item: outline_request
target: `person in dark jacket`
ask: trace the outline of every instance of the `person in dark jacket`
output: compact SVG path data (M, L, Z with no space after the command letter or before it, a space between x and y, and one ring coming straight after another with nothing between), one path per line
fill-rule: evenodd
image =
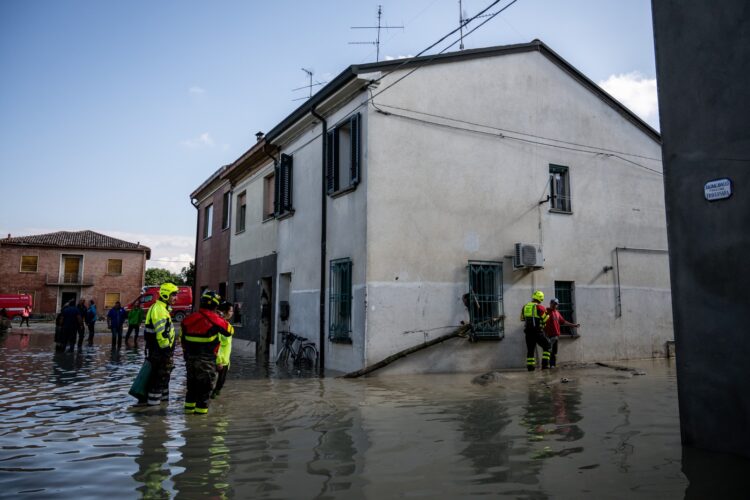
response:
M112 348L120 349L122 344L123 326L127 317L127 311L122 307L120 302L118 300L113 307L109 311L107 315L107 322L112 334Z
M82 347L86 327L85 322L87 310L86 304L84 299L80 299L77 306L80 315L83 320L80 325L78 331L78 345L79 351Z
M92 298L89 302L89 307L86 313L85 320L89 332L88 341L89 345L93 345L93 342L95 330L95 325L98 318L97 310L95 302Z
M82 323L82 319L79 311L75 304L75 300L71 300L62 311L62 335L64 340L64 344L68 346L68 352L73 352L75 346L78 330Z

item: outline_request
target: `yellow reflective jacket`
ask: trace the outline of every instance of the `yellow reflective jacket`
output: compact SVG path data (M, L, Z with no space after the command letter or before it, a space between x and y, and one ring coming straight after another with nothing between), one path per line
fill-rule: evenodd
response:
M219 334L220 345L216 361L217 365L226 366L230 366L230 360L232 344L232 337L234 333L234 328L230 323L227 330L230 336Z
M150 335L154 335L159 348L163 349L174 347L175 336L168 305L161 300L157 300L149 309L146 315L144 334L144 338Z

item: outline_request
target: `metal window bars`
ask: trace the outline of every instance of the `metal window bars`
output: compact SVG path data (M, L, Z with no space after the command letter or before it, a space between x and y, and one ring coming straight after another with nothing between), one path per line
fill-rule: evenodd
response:
M502 291L502 263L496 262L469 261L469 300L468 309L474 337L478 340L499 340L504 338L504 313Z

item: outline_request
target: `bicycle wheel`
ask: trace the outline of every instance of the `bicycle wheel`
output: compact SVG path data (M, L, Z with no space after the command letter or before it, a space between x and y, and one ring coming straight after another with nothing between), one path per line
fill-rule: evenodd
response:
M317 358L318 354L316 348L312 345L306 345L302 347L298 360L300 368L310 369L315 367L317 363Z
M278 365L286 365L289 357L290 351L290 349L285 345L282 349L278 354L276 361L277 366Z

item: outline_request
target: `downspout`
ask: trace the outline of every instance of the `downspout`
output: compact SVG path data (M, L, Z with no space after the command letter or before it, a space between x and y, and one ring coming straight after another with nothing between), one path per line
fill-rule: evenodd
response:
M322 183L321 190L321 227L320 272L319 318L319 373L320 377L324 377L325 373L325 299L327 238L327 195L326 162L327 130L327 122L324 117L317 113L316 109L317 104L311 108L311 114L322 122L322 149L321 160Z
M194 282L192 288L193 301L195 301L191 305L193 310L197 310L196 304L196 300L198 300L197 290L198 276L198 266L197 259L199 239L200 213L198 200L191 199L190 201L191 205L193 205L197 212L196 223L196 236L195 240L194 263Z

